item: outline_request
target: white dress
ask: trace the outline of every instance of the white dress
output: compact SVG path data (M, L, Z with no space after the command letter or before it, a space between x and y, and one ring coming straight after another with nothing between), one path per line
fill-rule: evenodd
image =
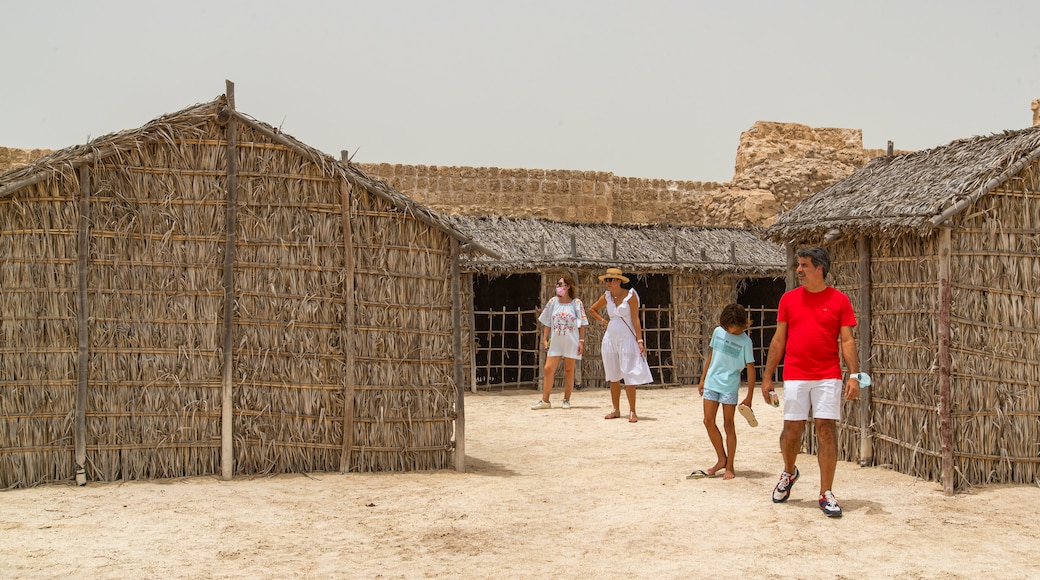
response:
M579 360L583 357L577 353L580 337L579 327L589 325L582 300L575 298L568 303L561 303L557 297L553 297L546 305L539 318L539 322L551 328L550 345L547 353L547 357L560 356Z
M653 382L653 378L647 362L640 352L632 321L632 311L628 301L634 298L638 306L639 298L635 291L630 289L620 306L616 306L610 291L605 292L609 322L603 338L601 349L606 379L611 382L623 380L626 385L639 385Z

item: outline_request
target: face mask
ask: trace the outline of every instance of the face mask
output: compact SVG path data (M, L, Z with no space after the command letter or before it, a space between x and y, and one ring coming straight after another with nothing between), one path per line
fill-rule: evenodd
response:
M556 294L560 297L564 297L567 293L567 288L565 287L557 287L556 290Z

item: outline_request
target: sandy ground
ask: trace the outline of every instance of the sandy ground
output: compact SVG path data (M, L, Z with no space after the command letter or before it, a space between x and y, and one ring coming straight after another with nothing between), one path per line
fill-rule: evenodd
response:
M951 578L1040 576L1040 488L1034 485L978 487L954 497L943 496L940 486L887 470L839 462L835 491L846 512L842 519L827 519L817 507L818 470L814 456L800 457L801 478L787 504L772 504L769 495L782 465L777 446L781 412L755 401L760 427L752 428L738 416L737 479L685 479L693 469L709 467L715 461L701 422L701 401L694 388L640 390L640 423L602 419L610 404L605 389L576 391L571 410L530 411L535 391L469 395L467 399L467 474L450 471L398 474L320 474L243 478L228 482L209 477L150 482L50 486L0 493L0 576L7 578L54 578L73 575L83 578L163 577L168 578L290 577L311 578L673 578L698 576L768 578Z

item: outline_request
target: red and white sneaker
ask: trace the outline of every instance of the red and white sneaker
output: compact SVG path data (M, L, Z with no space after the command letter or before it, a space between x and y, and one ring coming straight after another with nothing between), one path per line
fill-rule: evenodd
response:
M833 518L840 518L842 515L842 510L831 490L827 490L819 497L819 505L824 514Z

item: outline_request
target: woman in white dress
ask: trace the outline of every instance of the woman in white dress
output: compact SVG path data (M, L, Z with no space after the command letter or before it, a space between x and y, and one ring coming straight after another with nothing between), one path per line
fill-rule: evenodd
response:
M600 322L607 323L607 328L604 334L601 350L606 378L610 384L613 409L604 419L620 418L620 381L624 379L629 408L629 423L638 422L636 411L636 385L651 383L653 379L645 355L645 347L638 313L639 297L634 290L621 288L621 284L630 282L618 268L608 268L605 274L598 277L606 286L606 292L589 308L589 315ZM605 307L609 318L609 322L598 312Z
M561 408L569 409L571 396L574 384L575 366L576 361L581 359L584 345L584 333L588 322L582 301L576 297L576 289L574 279L564 274L556 283L556 296L550 299L543 310L538 320L544 325L543 336L543 347L547 349L543 394L541 400L530 408L534 410L551 409L550 396L557 369L562 359L564 366L564 397Z

